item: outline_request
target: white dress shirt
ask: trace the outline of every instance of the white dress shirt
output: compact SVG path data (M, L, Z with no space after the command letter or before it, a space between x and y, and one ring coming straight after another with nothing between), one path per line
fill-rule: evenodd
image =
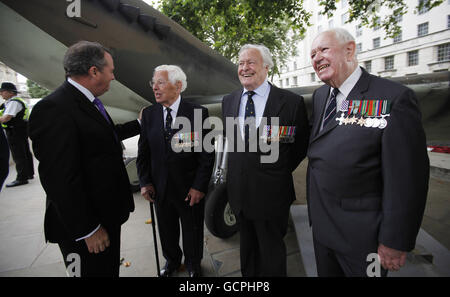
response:
M255 123L257 128L261 121L271 88L270 85L266 79L259 87L254 90L255 93L252 98L254 103L255 111ZM248 94L245 93L249 91L244 88L241 98L239 110L239 119L241 134L244 138L244 132L245 110L248 99Z

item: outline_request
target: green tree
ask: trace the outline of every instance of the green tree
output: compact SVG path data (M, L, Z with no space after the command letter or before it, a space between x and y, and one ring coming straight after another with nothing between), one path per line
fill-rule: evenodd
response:
M43 87L42 87L33 81L28 79L27 80L28 92L32 98L42 98L46 96L52 92Z
M160 9L165 14L181 25L206 44L234 62L237 62L237 55L241 46L247 43L265 44L273 54L275 66L272 70L272 75L279 72L279 68L284 64L290 56L296 55L296 45L305 31L305 23L309 25L308 20L311 14L303 9L303 0L298 1L286 0L273 1L251 0L160 0Z
M272 71L272 75L279 73L279 69L284 66L289 57L296 55L297 42L303 37L307 27L311 25L309 21L312 14L305 9L303 0L279 0L275 1L259 0L158 0L161 11L166 15L181 25L202 41L234 62L237 62L237 54L240 47L247 43L260 43L266 45L273 54L275 66ZM347 0L349 5L349 22L358 21L364 26L371 27L380 26L386 31L386 38L395 36L400 32L400 28L397 24L397 16L405 14L408 8L405 4L405 0ZM341 1L329 0L317 0L324 9L320 13L331 17L336 9L336 3ZM415 13L423 9L428 10L441 4L444 0L421 0L415 9ZM378 12L383 8L391 12L387 17L380 20Z

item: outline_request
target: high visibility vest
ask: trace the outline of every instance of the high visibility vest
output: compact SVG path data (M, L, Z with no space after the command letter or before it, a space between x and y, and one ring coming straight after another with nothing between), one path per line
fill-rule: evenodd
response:
M8 100L11 101L16 101L22 104L22 110L14 117L9 121L5 123L2 124L2 127L6 128L25 127L26 127L28 121L29 115L30 112L27 104L22 98L18 97L14 97ZM3 115L6 108L4 103L0 107L0 116L4 116Z

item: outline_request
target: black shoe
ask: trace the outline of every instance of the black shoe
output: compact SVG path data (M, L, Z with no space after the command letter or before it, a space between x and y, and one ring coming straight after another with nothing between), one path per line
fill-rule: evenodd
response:
M192 271L188 271L189 273L189 277L194 278L201 277L201 272L200 270L196 271L198 270L194 270Z
M6 187L13 187L22 185L27 184L28 184L28 181L26 180L16 180L6 185Z
M179 269L171 267L166 263L163 269L161 269L160 273L160 277L168 277L172 276L173 273Z

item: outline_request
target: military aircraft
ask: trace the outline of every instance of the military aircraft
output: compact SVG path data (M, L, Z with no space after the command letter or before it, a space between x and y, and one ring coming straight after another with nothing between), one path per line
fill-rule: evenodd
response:
M102 96L102 100L114 121L118 123L135 119L142 107L155 103L154 95L148 83L156 66L163 64L177 64L186 72L188 79L188 87L183 94L184 99L204 105L209 109L211 115L219 116L222 97L241 86L237 77L237 66L201 42L182 27L141 0L0 0L0 60L30 79L51 90L59 86L65 79L62 60L68 46L80 40L96 41L111 49L114 55L116 81L112 82L110 91ZM449 89L450 73L447 71L434 74L404 77L394 79L411 87L418 94L423 114L423 121L429 141L438 140L447 140L450 127ZM226 155L221 149L227 144L219 136L216 140L216 160L205 208L205 223L213 235L223 238L233 235L237 230L237 222L229 206L225 189ZM125 160L132 188L139 188L135 165L135 158ZM289 89L304 96L308 109L311 104L311 96L316 86Z

